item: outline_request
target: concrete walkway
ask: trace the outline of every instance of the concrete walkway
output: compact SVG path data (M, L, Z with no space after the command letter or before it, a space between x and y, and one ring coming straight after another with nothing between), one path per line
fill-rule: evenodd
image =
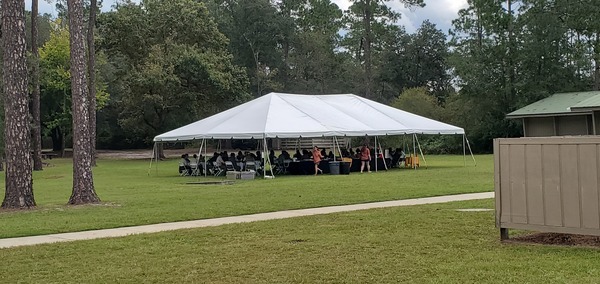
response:
M0 239L0 249L4 248L61 242L67 242L81 240L86 240L104 238L119 237L136 234L153 233L172 230L218 226L226 224L241 223L305 216L362 210L378 208L418 205L493 198L495 194L492 192L465 194L400 200L358 204L282 211L219 218L156 224L108 229L56 234L24 237Z

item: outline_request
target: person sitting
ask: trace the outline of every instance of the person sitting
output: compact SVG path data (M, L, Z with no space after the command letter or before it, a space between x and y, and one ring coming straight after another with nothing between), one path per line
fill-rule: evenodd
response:
M187 175L191 175L193 170L192 171L191 162L188 154L184 154L180 157L182 158L180 169L179 168L180 173L187 172Z
M247 162L255 161L256 157L253 153L247 152L246 151L246 155L244 160Z
M346 156L352 158L355 157L355 154L353 149L351 147L348 153L350 155Z
M289 160L291 159L291 157L289 153L287 151L283 150L282 153L282 154L284 158L284 159Z
M327 158L330 160L334 160L335 156L333 152L331 151L329 151Z
M312 157L310 153L310 152L305 149L304 148L302 156L302 160L310 160Z
M355 153L355 157L353 158L360 159L361 157L361 149L359 148L357 148Z
M225 161L223 157L225 155L223 154L217 156L215 162L215 166L221 168L225 168Z
M244 160L244 156L242 152L243 151L238 151L237 155L236 157L237 161L242 161Z
M271 163L275 163L276 158L274 150L270 150L269 153L269 160Z
M237 169L235 170L239 170L235 167L237 167L237 161L235 153L231 153L229 157L229 161L235 166L233 167Z
M212 164L212 163L216 161L219 156L220 155L216 152L214 152L213 156L207 161Z
M405 153L402 148L398 148L400 149L397 149L397 153L399 150L399 158L398 163L405 163L406 159L406 157Z
M299 150L296 150L296 152L293 156L293 158L297 160L301 160L302 159L302 155Z
M223 151L222 154L221 154L224 161L229 161L229 155L227 151Z

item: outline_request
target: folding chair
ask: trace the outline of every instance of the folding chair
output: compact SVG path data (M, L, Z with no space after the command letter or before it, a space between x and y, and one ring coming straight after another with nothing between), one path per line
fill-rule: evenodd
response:
M234 171L236 170L233 163L230 161L225 161L225 165L226 169L224 170L229 171Z
M188 176L189 174L189 173L183 162L180 162L179 165L179 170L180 176Z
M224 169L220 168L222 167L217 166L217 163L215 162L213 162L213 170L214 176L219 176L224 173Z
M252 171L256 172L256 163L253 161L247 161L245 165L245 170L248 171Z
M287 168L288 168L290 164L293 160L289 159L285 159L283 165L283 171L284 169L283 173L286 174L287 172Z
M197 164L191 164L192 170L192 171L191 175L194 176L199 176L201 173L201 164L199 163L195 163Z

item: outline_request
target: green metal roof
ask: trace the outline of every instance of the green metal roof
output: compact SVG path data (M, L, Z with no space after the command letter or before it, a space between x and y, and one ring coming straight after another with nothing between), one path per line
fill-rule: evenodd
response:
M586 109L593 108L600 108L600 91L592 91L588 92L558 93L546 98L533 103L522 108L507 114L507 118L515 118L533 116L556 115L562 115L580 112Z

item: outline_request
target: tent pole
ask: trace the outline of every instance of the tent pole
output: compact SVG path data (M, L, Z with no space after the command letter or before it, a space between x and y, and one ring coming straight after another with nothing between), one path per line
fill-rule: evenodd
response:
M156 145L156 141L153 145L153 149L152 151L150 165L148 170L147 175L150 176L150 174L152 166L153 160L155 156Z
M463 146L463 157L464 165L466 168L466 153L465 138L466 138L464 133L462 138Z
M335 146L335 140L336 140L335 136L332 137L332 141L333 149L334 157L333 161L336 161L335 154L336 151Z
M419 150L422 158L424 162L426 169L428 168L427 165L427 163L423 153L422 150L420 143L417 136L416 135L415 133L415 137L417 144Z
M378 170L377 165L378 164L377 161L377 155L378 157L377 150L377 136L375 136L374 141L374 145L375 143L374 148L375 148L374 150L375 154L374 152L375 159L374 157L375 167L375 172L379 171Z
M386 162L385 155L383 155L382 162L383 160L384 167L387 172L388 168ZM378 143L379 149L382 149L380 142L379 145ZM384 152L386 151L384 150L383 150Z
M207 144L204 148L204 176L207 177ZM203 138L203 143L206 139L207 138Z
M339 144L339 139L338 141L337 136L334 136L335 140L336 144L337 142L338 150L339 155L340 153L340 158L343 158L342 151L341 153L341 148ZM335 151L334 152L335 154ZM335 158L335 155L334 156Z
M198 157L195 162L196 162L196 172L197 170L199 165L198 164L200 160L199 158L200 158L204 144L204 139L203 139L200 146L198 153ZM199 174L196 175L199 180Z
M477 163L474 156L472 151L470 145L468 138L467 139L466 134L464 134L465 142L466 140L466 145L467 145L472 158L474 162L475 166L477 166Z
M413 133L413 150L411 156L411 162L412 166L416 171L416 165L412 159L415 159L417 156L416 151L416 147L415 138L416 134Z

